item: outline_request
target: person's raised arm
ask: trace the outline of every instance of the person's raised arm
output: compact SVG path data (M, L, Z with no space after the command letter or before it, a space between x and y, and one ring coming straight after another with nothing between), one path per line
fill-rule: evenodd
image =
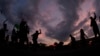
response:
M41 34L41 29L39 29L40 33L38 34Z

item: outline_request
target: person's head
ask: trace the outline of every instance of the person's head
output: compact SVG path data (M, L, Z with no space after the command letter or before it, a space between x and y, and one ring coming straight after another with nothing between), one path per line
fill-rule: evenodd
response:
M13 32L15 32L15 28L13 28Z
M3 28L6 29L7 28L7 24L3 24Z
M61 41L61 42L58 43L61 45L65 44Z
M73 36L71 34L68 36Z
M59 44L56 42L53 44L56 46Z
M38 33L38 30L36 30L36 33Z
M84 32L82 28L80 31L80 32Z
M23 18L21 21L21 24L25 25L26 23L26 22Z

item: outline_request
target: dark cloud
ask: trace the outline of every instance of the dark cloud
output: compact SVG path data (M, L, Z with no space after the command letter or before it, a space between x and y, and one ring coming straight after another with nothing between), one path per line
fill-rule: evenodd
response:
M82 29L80 28L88 29L89 27L90 26L89 24L88 27L88 28L84 28L86 27L85 26L87 27L87 26L86 24L84 23L88 22L90 14L88 11L87 16L88 17L84 18L84 20L80 22L77 26L73 26L76 28L73 28L73 32L77 30L78 30ZM77 21L76 20L76 22L77 22Z
M100 0L95 0L94 4L95 6L97 15L100 15L100 6L99 8L100 4Z
M64 21L63 21L57 25L57 28L55 30L49 27L50 28L46 28L48 29L47 36L49 36L53 38L55 38L61 41L63 41L67 39L66 37L68 37L70 33L74 32L73 31L72 28L74 27L74 23L79 19L77 12L79 8L79 5L80 1L78 0L59 0L58 2L60 7L61 5L61 8L59 8L62 12L63 13L65 18L64 17Z
M35 21L34 18L34 17L37 12L37 6L38 0L9 0L11 1L5 0L0 0L0 10L3 15L4 15L7 20L8 18L8 22L12 24L14 24L19 23L22 18L23 18L27 21L29 22L30 21Z

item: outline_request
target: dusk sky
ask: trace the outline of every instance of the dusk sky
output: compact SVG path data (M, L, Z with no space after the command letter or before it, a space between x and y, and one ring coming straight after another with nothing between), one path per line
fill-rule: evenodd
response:
M65 45L66 44L70 42L69 34L73 34L71 35L75 36L76 40L79 40L80 39L79 36L80 35L79 32L81 28L84 29L85 32L90 39L93 35L93 32L91 27L90 26L90 21L89 17L92 16L93 16L93 12L96 12L97 16L96 22L97 21L99 28L100 26L99 18L100 14L100 0L0 0L0 12L1 10L0 17L0 29L2 26L3 21L7 19L7 22L6 22L8 26L9 32L6 34L11 34L12 29L14 24L19 24L22 18L24 18L27 22L29 26L30 30L29 38L30 42L32 38L31 36L35 31L40 29L42 30L42 34L39 35L39 37L38 42L40 43L41 42L46 44L49 45L53 44L55 42L64 41Z

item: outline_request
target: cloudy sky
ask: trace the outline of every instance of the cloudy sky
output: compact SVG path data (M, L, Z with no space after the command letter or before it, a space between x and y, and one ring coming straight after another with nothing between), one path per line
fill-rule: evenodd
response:
M81 39L79 37L79 32L81 28L84 29L85 33L87 34L89 38L93 36L93 34L92 30L90 26L90 22L89 17L92 16L93 16L93 12L96 12L97 16L98 16L96 20L98 24L98 26L100 26L99 22L99 18L98 17L100 16L99 12L100 14L100 8L97 6L100 6L100 0L0 0L0 12L1 10L0 17L0 29L2 26L3 21L7 19L7 22L6 22L8 25L9 32L10 34L14 24L18 24L23 17L27 22L30 28L29 40L31 41L32 37L31 36L35 31L40 29L42 30L42 34L40 35L39 36L38 42L47 43L45 44L50 45L54 43L55 42L64 41L65 45L66 44L70 42L69 34L72 34L77 40Z

